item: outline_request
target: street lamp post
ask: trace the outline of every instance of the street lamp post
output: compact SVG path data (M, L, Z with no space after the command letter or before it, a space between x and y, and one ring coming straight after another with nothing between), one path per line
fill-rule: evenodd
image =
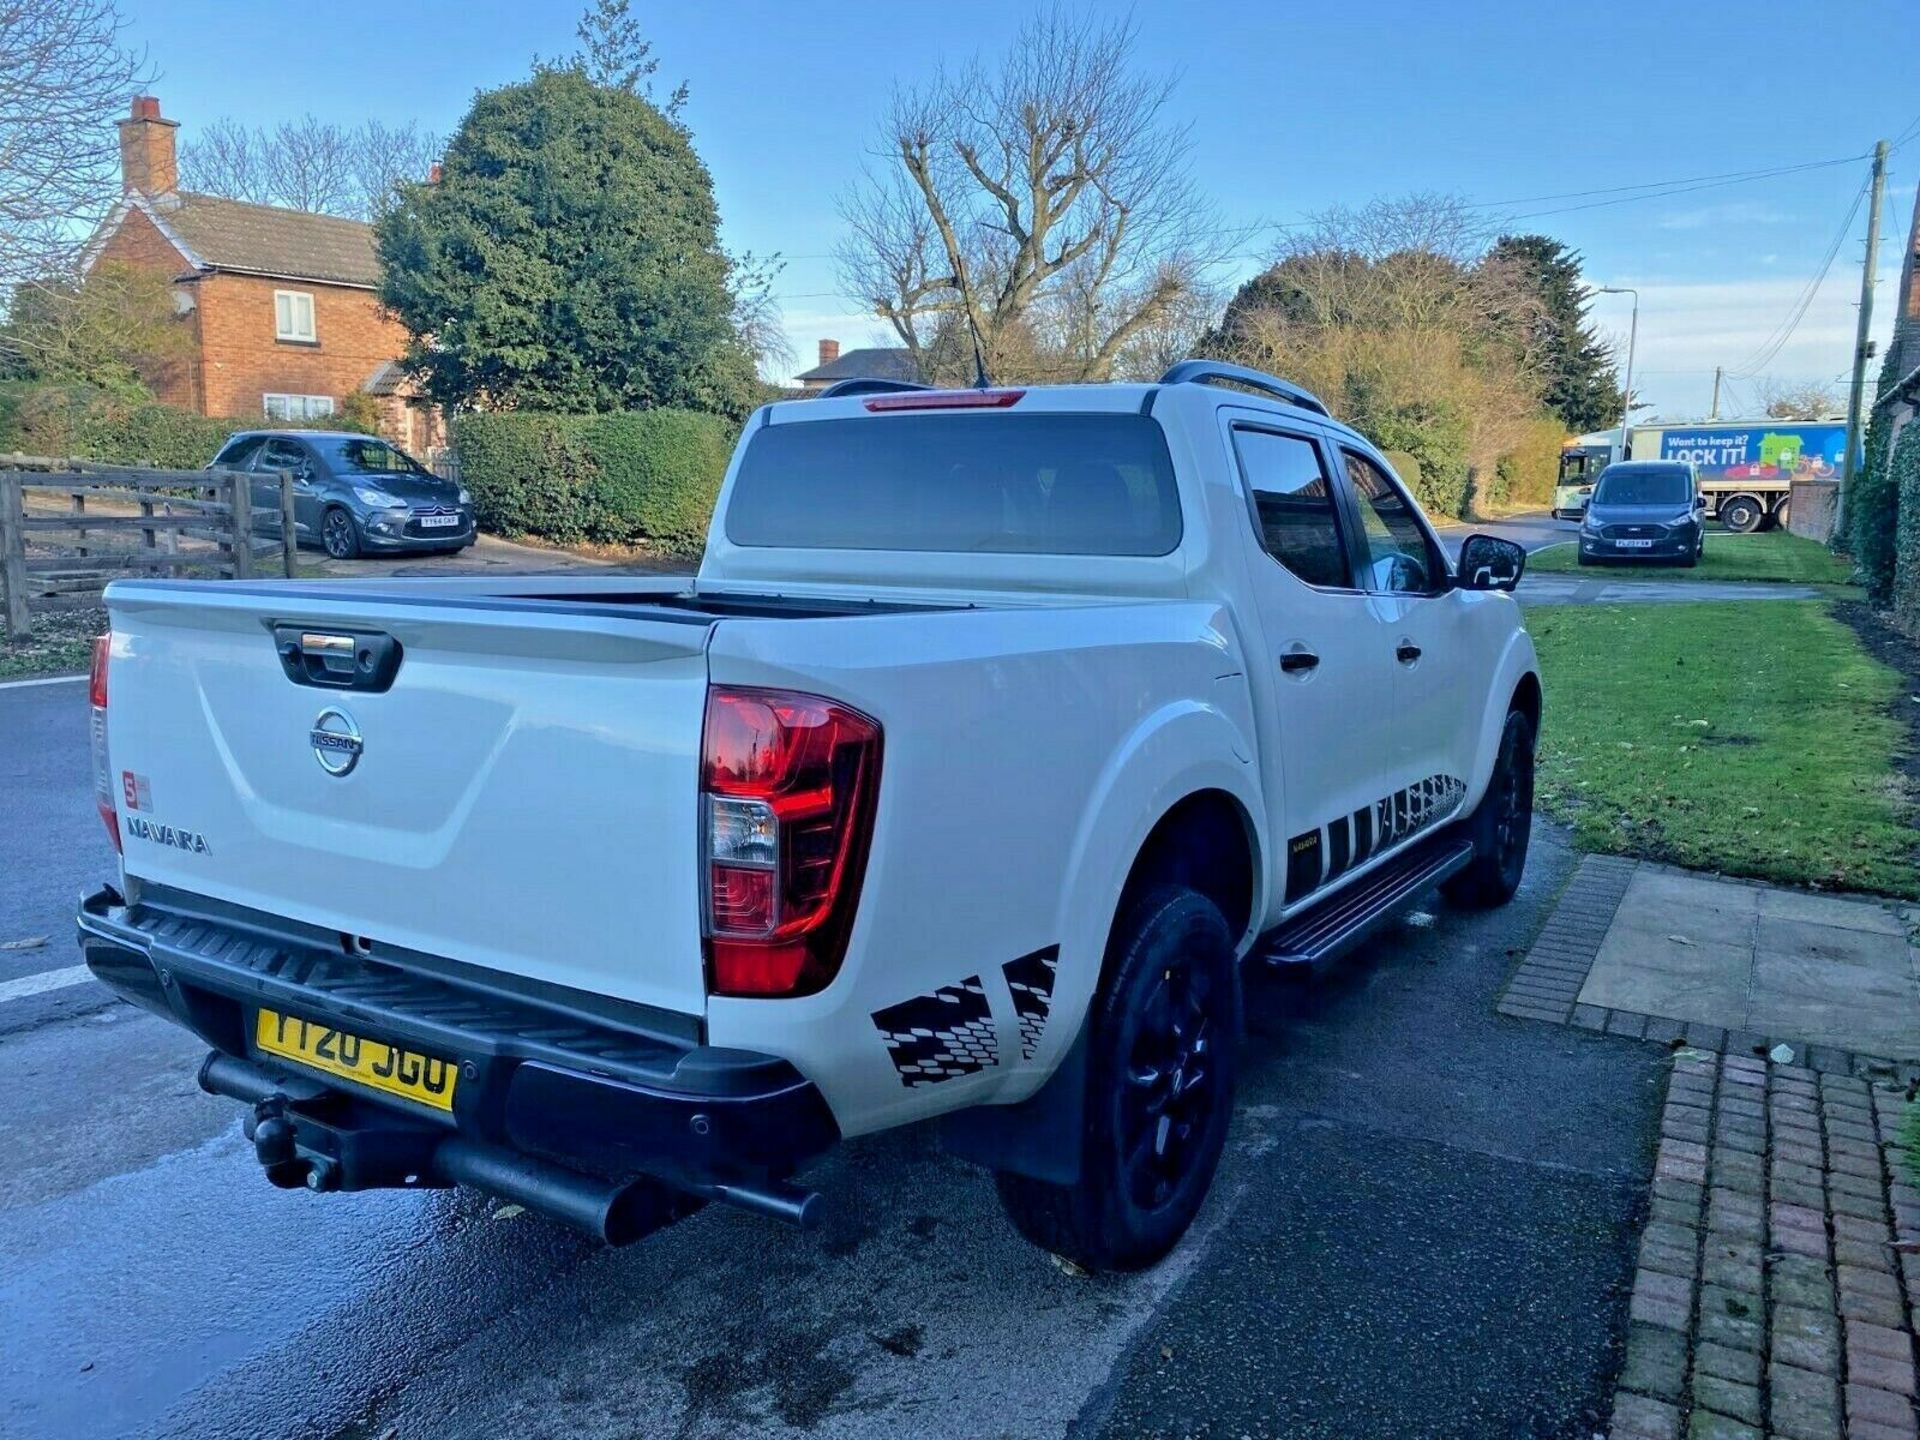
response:
M1628 294L1633 297L1628 351L1623 392L1623 403L1620 427L1619 459L1627 460L1628 432L1631 404L1631 384L1633 373L1635 348L1637 341L1637 325L1638 291L1631 287L1597 287L1595 294Z

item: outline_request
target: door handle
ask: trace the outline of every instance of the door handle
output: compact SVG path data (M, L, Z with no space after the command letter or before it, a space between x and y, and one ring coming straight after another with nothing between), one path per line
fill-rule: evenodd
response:
M1410 665L1417 661L1423 653L1420 647L1409 641L1402 640L1396 648L1396 657L1401 663Z
M1320 662L1320 657L1315 653L1303 648L1288 650L1280 656L1279 662L1281 670L1288 674L1301 674L1313 671Z

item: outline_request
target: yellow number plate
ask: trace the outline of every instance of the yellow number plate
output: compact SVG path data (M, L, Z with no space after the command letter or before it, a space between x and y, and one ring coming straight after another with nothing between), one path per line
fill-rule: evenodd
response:
M259 1049L323 1071L334 1076L443 1111L451 1111L457 1075L457 1063L419 1054L381 1041L359 1037L313 1022L263 1009L258 1012L255 1041Z

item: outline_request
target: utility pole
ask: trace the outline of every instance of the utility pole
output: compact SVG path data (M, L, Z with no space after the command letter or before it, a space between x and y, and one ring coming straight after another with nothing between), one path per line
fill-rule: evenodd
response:
M1715 366L1714 378L1710 416L1710 420L1718 420L1722 380L1724 367Z
M1844 524L1847 499L1856 476L1856 454L1861 443L1862 415L1867 363L1871 353L1870 329L1877 267L1880 220L1884 193L1888 142L1882 139L1875 145L1869 209L1869 222L1859 304L1858 325L1847 416L1846 443L1841 480L1836 496L1835 515L1835 534L1839 535Z

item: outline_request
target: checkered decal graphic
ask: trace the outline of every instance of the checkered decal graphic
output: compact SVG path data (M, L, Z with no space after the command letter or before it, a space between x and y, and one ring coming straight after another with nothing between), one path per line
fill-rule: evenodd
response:
M1466 785L1460 778L1445 774L1433 774L1317 829L1294 837L1289 841L1286 901L1291 904L1383 850L1390 848L1454 816L1464 798Z
M1381 848L1396 843L1447 817L1458 807L1466 788L1463 781L1451 775L1437 774L1428 777L1377 802L1375 830Z
M1003 973L1010 990L1018 1019L1023 1059L1031 1060L1037 1050L1050 1010L1051 997L1058 961L1058 946L1051 946L1002 965Z
M980 1071L998 1063L997 1042L981 979L976 976L873 1013L871 1018L886 1040L894 1064L905 1086L936 1083Z

